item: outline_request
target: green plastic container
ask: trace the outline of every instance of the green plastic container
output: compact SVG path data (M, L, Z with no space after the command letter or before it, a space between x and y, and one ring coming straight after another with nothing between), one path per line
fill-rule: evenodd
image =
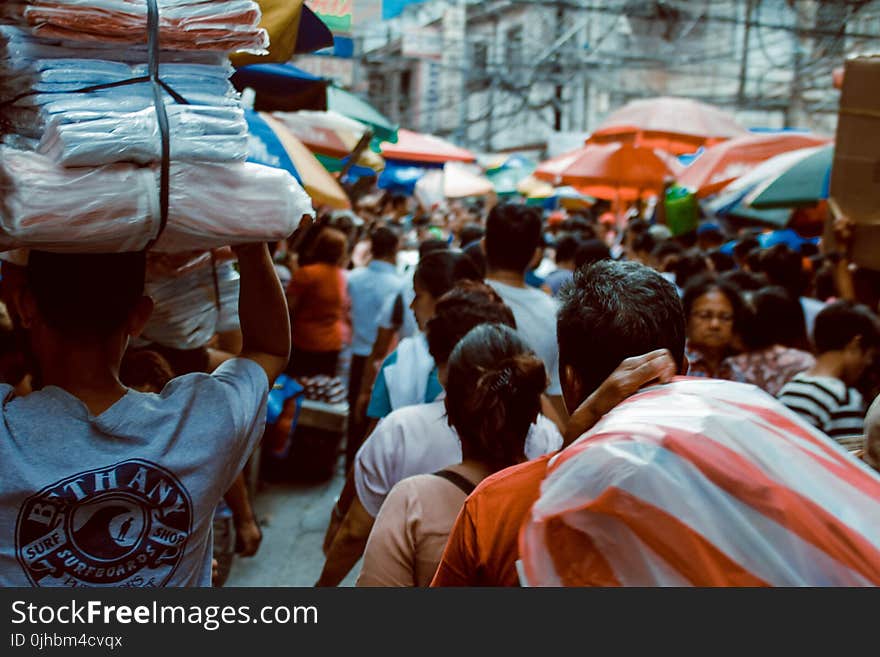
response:
M685 234L697 229L699 214L696 196L688 189L675 184L666 191L665 206L667 225L674 236Z

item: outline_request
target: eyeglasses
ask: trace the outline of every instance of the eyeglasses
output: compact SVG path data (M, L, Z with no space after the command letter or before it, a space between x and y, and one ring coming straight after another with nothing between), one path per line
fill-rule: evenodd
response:
M718 313L718 314L707 311L701 311L697 312L693 312L692 317L700 320L709 322L717 318L720 322L725 323L733 322L734 316L729 313Z

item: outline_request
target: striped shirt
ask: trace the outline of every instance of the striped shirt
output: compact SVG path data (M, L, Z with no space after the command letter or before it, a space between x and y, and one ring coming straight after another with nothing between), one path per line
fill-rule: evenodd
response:
M852 388L848 388L842 381L834 377L812 376L800 373L782 388L778 396L779 400L796 413L848 449L855 450L861 448L865 410L862 397L859 392Z

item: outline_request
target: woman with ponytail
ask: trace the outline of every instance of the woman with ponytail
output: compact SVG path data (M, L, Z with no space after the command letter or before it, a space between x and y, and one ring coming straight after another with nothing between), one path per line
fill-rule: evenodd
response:
M543 364L511 327L499 324L482 324L473 329L455 346L444 372L446 394L445 405L448 423L455 429L461 444L462 462L431 474L416 475L400 481L389 493L379 512L368 541L358 586L428 586L436 570L450 530L467 495L480 481L497 471L526 460L524 446L531 427L538 417L541 409L541 396L548 384Z

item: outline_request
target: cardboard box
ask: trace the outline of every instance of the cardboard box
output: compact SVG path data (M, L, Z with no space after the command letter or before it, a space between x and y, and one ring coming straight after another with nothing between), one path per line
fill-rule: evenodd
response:
M861 266L880 270L880 91L880 55L851 58L846 62L836 138L834 165L832 170L830 194L843 212L856 222L856 236L853 255L855 262Z

